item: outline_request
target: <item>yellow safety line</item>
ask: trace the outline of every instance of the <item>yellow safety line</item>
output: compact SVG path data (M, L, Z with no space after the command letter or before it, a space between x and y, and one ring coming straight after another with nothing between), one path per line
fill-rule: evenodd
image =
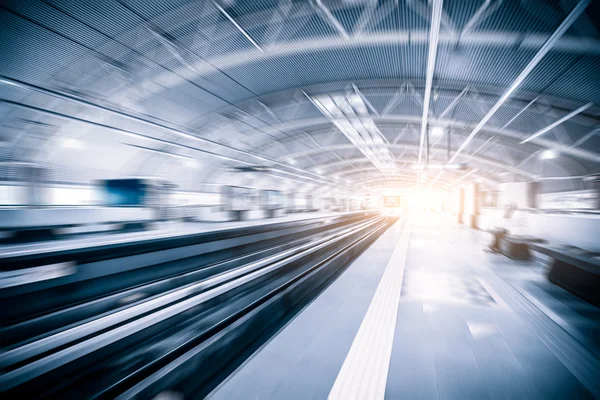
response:
M334 400L369 399L369 400L384 399L388 373L393 343L407 251L410 232L410 221L407 221L400 238L390 259L348 354L332 388L328 398Z

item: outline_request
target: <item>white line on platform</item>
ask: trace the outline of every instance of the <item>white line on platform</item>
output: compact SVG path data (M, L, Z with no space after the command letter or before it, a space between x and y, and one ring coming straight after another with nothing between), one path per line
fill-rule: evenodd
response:
M384 399L399 304L410 231L410 221L406 221L403 231L381 279L366 314L328 397L331 400L367 399L371 400Z

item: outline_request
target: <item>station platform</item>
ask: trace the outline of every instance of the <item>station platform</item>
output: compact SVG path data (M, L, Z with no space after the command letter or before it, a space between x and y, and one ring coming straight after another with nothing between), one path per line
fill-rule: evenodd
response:
M243 228L258 226L267 226L272 224L338 216L361 211L354 211L345 213L321 212L296 213L274 218L243 221L217 222L156 222L151 229L132 232L121 232L117 231L99 232L61 236L50 239L36 241L32 243L6 244L0 244L0 262L3 257L26 256L34 254L57 251L81 249L89 247L128 243L157 239L170 238L201 233L214 232L228 229Z
M600 397L600 310L549 282L546 278L548 265L540 260L516 262L501 255L483 252L490 235L464 227L441 215L413 215L396 223L348 267L346 271L209 395L211 399L444 399L583 399Z

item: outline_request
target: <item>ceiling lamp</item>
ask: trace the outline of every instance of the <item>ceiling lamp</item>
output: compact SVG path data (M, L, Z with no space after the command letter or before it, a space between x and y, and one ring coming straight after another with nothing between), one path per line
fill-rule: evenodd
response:
M549 160L557 158L559 154L556 151L549 149L542 151L539 156L539 159L542 160Z
M443 128L439 126L434 126L431 131L432 136L437 137L442 136L444 132L444 128Z
M70 149L83 149L85 146L82 140L75 138L70 137L66 137L62 139L61 143L60 143L62 147Z
M387 141L371 117L364 101L358 93L348 93L331 95L326 94L315 96L310 98L313 103L325 116L333 122L336 126L380 171L386 175L398 171L393 157L387 146Z
M198 167L198 163L197 160L193 159L187 159L185 162L185 166L189 168L196 168Z

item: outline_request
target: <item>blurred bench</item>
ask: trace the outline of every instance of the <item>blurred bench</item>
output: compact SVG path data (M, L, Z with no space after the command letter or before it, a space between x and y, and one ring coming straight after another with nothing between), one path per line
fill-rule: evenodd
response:
M493 236L493 240L489 247L495 252L501 253L514 260L530 260L529 244L533 243L543 243L543 240L532 236L511 234L505 229L501 228L497 228L489 231Z
M549 275L550 281L560 286L595 305L600 307L600 253L591 252L576 247L564 245L553 245L542 243L530 243L530 249L537 252L544 254L554 259Z
M541 239L526 235L518 235L504 234L500 240L500 252L514 260L528 260L531 258L529 248L530 245L534 243L541 243L545 242Z

